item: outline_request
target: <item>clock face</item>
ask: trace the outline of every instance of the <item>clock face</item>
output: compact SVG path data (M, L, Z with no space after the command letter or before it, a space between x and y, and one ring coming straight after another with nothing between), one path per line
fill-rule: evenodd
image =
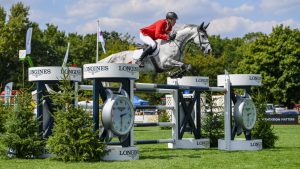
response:
M249 98L241 97L237 97L237 101L235 105L234 106L234 116L235 124L239 127L245 130L250 130L254 127L256 120L256 110L254 102Z
M109 130L113 133L118 136L123 136L129 133L133 125L134 121L134 110L133 106L131 102L126 96L120 95L111 95L111 97L107 99L103 107L102 114L102 122L105 129Z
M241 115L243 128L248 129L246 130L250 130L254 127L256 120L256 110L254 102L251 99L247 98L245 99L244 99L241 105Z
M133 120L133 116L131 104L129 100L125 97L119 97L119 99L116 99L113 105L111 113L112 121L112 126L113 130L114 130L120 134L125 134L129 132L132 126Z

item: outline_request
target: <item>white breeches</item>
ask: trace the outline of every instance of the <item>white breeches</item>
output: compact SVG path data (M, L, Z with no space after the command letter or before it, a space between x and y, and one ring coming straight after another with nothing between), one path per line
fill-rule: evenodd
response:
M146 44L152 47L152 49L155 49L156 47L156 43L151 37L144 35L140 32L140 39Z

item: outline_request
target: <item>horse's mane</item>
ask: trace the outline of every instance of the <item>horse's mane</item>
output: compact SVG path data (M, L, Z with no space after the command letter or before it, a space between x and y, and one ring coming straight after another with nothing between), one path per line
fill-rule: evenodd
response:
M184 25L177 29L175 29L176 32L180 30L182 30L186 28L191 28L191 29L196 27L200 27L198 25L194 24L184 24ZM206 30L205 29L201 29L202 32L208 36Z
M181 29L183 29L189 27L197 27L197 25L193 24L186 24L182 26Z
M173 31L178 32L176 31L182 30L186 28L191 28L191 29L195 27L197 27L197 25L193 24L184 24L183 26L174 28Z
M188 27L191 28L197 27L197 25L193 24L184 24L184 25L176 29L176 31L184 29Z

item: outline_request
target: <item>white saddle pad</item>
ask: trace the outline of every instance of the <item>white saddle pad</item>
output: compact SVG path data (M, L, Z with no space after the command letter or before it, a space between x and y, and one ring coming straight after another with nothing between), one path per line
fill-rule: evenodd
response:
M138 49L140 50L134 50L133 56L133 60L138 60L142 54L143 53L143 49ZM158 54L159 50L159 47L155 48L157 49L149 56L154 56Z
M139 59L142 53L143 53L143 49L138 49L140 50L134 50L133 57L134 61L135 60Z

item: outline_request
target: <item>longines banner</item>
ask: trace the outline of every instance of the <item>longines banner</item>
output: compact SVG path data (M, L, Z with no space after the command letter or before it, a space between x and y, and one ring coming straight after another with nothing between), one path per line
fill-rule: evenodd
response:
M276 114L272 115L266 115L266 116L265 120L271 122L271 124L300 124L300 117L297 115L287 115Z
M83 74L84 78L90 79L93 78L121 78L138 79L139 77L139 69L138 65L134 64L114 63L98 63L94 64L85 64L83 67Z
M64 80L65 78L68 80L75 81L79 82L82 81L82 69L77 67L30 67L28 71L28 75L29 81L47 81Z
M260 74L229 74L229 76L232 86L261 86L262 84L262 78ZM218 75L217 78L218 86L224 86L225 84L225 75Z
M193 76L185 76L185 77L174 79L173 79L169 77L167 79L167 84L176 85L181 85L194 86L198 86L209 87L209 77Z

